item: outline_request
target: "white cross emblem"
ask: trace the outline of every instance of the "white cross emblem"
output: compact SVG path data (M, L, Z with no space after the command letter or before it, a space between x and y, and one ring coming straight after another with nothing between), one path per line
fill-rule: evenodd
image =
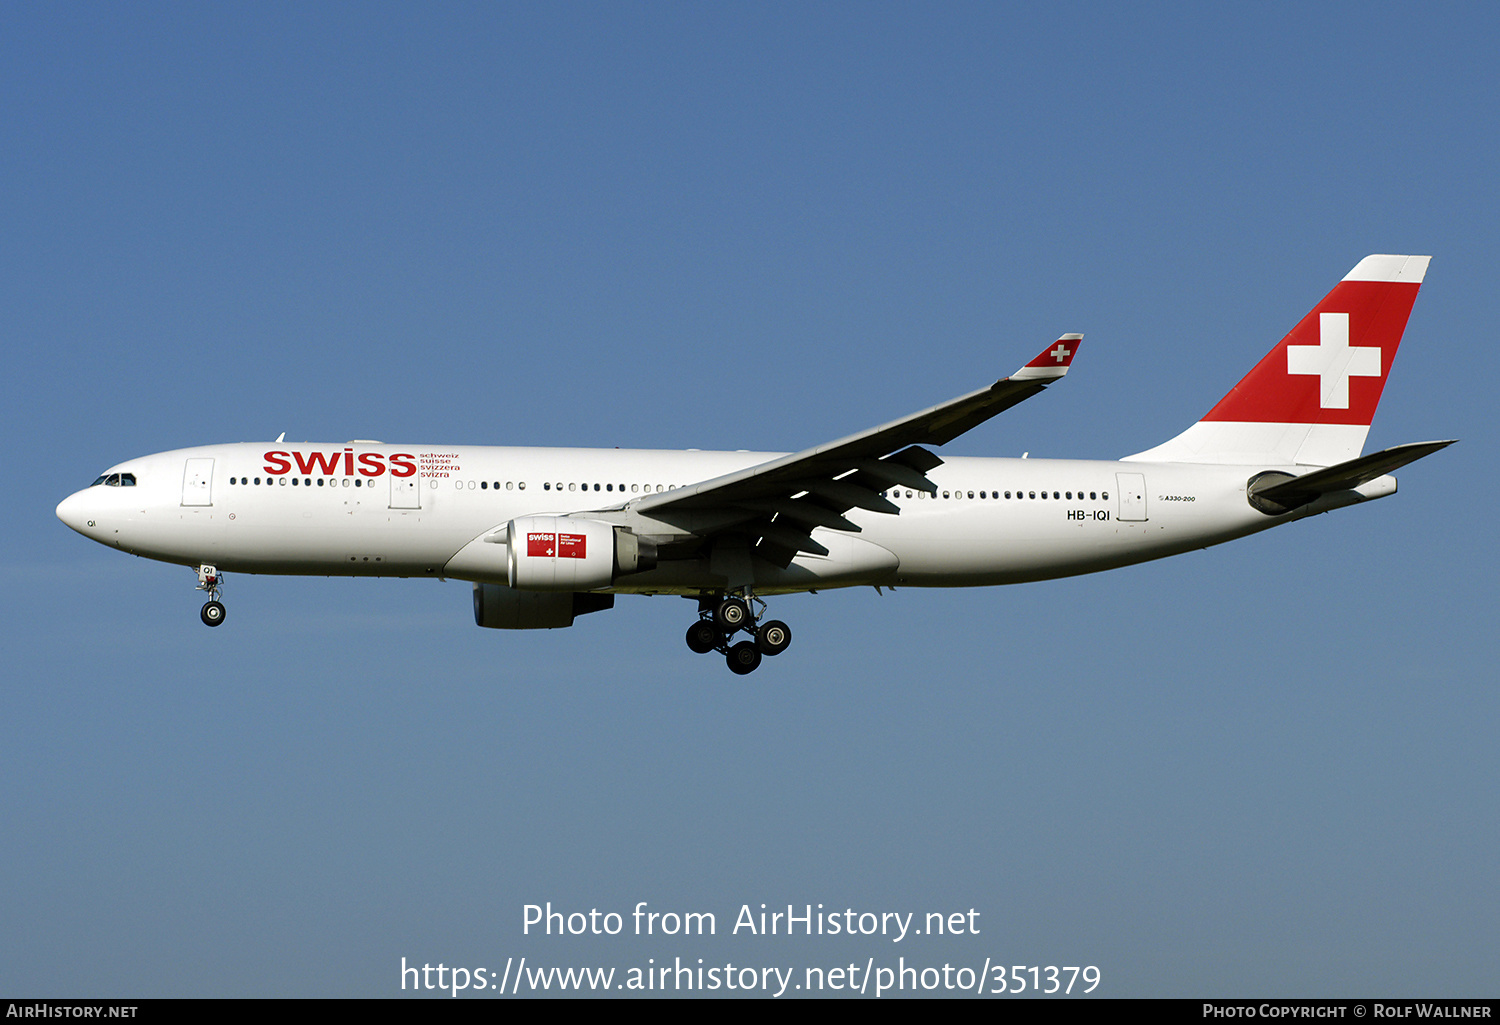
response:
M1351 376L1379 377L1381 373L1381 349L1377 346L1349 347L1349 313L1321 313L1320 318L1320 343L1315 345L1287 346L1288 374L1320 376L1320 407L1326 409L1349 409L1349 380Z
M1062 343L1058 343L1057 347L1048 353L1059 363L1063 362L1072 353L1068 349L1064 347Z

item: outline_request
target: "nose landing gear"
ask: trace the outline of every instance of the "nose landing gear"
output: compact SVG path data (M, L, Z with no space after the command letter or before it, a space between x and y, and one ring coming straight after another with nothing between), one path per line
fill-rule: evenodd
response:
M201 622L210 627L216 627L222 624L226 615L226 608L218 599L222 578L214 566L204 564L199 567L198 573L199 581L197 588L206 592L210 600L204 604L200 612Z
M791 640L791 631L787 624L779 620L760 621L760 616L765 613L766 604L745 589L744 596L701 596L699 604L699 619L688 628L686 639L689 649L700 654L716 651L724 655L729 669L737 675L748 675L760 666L763 656L774 656L786 650ZM742 629L753 638L730 645L730 640Z

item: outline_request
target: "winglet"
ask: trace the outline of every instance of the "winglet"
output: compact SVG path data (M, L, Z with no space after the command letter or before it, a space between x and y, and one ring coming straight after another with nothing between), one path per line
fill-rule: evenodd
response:
M1051 381L1063 377L1071 364L1083 335L1075 333L1063 334L1053 346L1049 347L1011 376L1010 380L1030 380Z

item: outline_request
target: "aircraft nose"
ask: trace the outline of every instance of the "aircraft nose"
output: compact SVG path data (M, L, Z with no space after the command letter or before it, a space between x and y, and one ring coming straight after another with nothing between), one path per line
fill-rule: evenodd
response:
M65 498L56 508L56 514L61 521L72 529L87 536L90 522L89 509L90 502L87 491L79 491Z

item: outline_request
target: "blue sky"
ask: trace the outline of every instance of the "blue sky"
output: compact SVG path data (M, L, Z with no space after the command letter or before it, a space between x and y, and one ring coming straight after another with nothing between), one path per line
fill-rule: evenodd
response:
M1494 453L1497 17L1490 5L449 5L11 6L0 7L0 309L5 467L21 498L6 507L0 712L0 992L13 995L400 995L399 960L500 969L507 957L626 968L657 958L813 967L860 961L1099 965L1105 995L1494 995L1497 873ZM1454 437L1462 443L1402 471L1398 497L1172 560L1088 578L976 591L828 592L777 600L795 647L745 680L682 645L693 606L676 598L630 599L565 631L505 634L474 628L466 583L233 577L226 626L204 630L190 572L109 552L66 530L52 508L112 462L185 445L269 438L791 450L850 433L988 383L1067 330L1087 333L1069 380L947 447L953 454L1112 458L1152 446L1194 421L1364 254L1433 254L1369 447ZM741 904L908 912L980 910L979 937L757 939L724 935ZM522 905L548 901L564 909L714 911L714 939L523 937Z

